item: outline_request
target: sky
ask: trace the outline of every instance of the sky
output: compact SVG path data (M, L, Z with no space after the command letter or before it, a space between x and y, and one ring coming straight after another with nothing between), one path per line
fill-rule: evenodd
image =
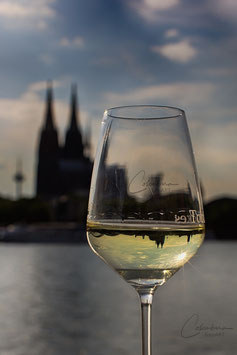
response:
M72 83L77 83L80 106L80 123L83 131L90 125L92 134L93 156L95 152L103 111L107 108L115 106L139 104L151 104L177 106L185 110L191 134L200 179L204 188L204 197L206 201L225 196L237 196L237 138L237 2L233 0L92 0L0 0L0 133L0 196L15 197L15 185L12 177L15 172L17 159L21 159L26 180L23 185L24 196L33 196L35 192L35 173L39 131L43 122L45 107L45 89L47 80L53 80L55 120L62 143L69 116L70 88Z

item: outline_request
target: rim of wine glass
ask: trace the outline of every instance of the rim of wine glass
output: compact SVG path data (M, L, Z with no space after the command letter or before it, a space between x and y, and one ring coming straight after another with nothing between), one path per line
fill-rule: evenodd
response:
M142 120L164 119L181 117L185 116L185 111L177 107L165 105L124 105L122 106L117 106L106 109L105 112L109 117L121 119ZM139 117L141 116L134 117L122 116L111 114L112 110L124 109L128 109L129 108L148 108L167 109L175 110L179 113L178 114L168 115L164 115L156 117Z

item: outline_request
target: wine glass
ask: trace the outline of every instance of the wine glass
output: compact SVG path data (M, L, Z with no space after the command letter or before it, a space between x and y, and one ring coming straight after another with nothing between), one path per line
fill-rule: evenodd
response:
M132 106L117 107L106 110L102 122L102 129L94 165L90 194L87 223L87 236L89 244L93 251L122 276L138 293L141 303L142 325L142 355L151 355L151 308L154 291L176 273L197 251L204 239L204 220L202 200L190 137L184 111L178 108L163 106L138 105Z

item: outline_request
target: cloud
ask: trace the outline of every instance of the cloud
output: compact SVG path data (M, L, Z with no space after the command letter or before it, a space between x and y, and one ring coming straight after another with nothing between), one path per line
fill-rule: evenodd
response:
M129 3L130 7L135 10L138 14L146 20L148 21L152 21L156 20L158 14L161 12L172 9L180 3L180 0L165 0L167 1L161 0L130 0Z
M60 41L59 42L59 46L69 48L82 48L84 44L84 41L82 37L80 36L78 36L71 39L70 39L66 37L62 37Z
M105 98L111 105L131 104L151 102L156 103L162 101L166 101L167 104L174 102L177 106L177 104L186 107L187 105L198 104L205 102L212 97L216 89L215 85L208 82L190 83L178 82L178 83L155 85L142 87L129 91L121 93L117 93L111 92L105 93Z
M42 54L39 56L39 60L44 64L47 66L51 66L54 62L54 59L52 55L45 53L47 54Z
M237 186L236 182L237 166L237 142L236 138L237 126L237 122L228 119L231 117L236 117L237 112L237 108L232 108L218 107L216 104L218 87L207 82L201 83L182 83L164 84L157 86L144 87L122 93L107 93L103 101L104 106L113 106L133 104L155 103L168 104L187 108L186 111L197 163L199 175L204 186L205 194L205 198L208 200L216 195L237 195ZM125 154L125 145L120 144L121 152ZM144 139L149 136L144 132ZM142 157L140 150L138 156Z
M45 91L47 87L47 83L44 81L40 81L38 82L32 83L28 88L27 92L34 92ZM63 81L58 80L54 80L53 83L53 88L56 88L64 86L64 85Z
M199 69L195 69L195 72L203 76L208 76L211 78L221 78L232 77L236 75L237 75L237 69L236 67L232 67L228 66L230 67L207 67Z
M39 29L44 29L48 26L46 21L55 17L56 13L52 6L52 4L57 0L33 0L35 1L27 0L7 0L0 2L0 16L3 20L3 24L7 27L13 27L26 26L28 25L36 27Z
M188 40L182 40L182 41L174 43L166 44L162 46L152 46L151 49L154 53L160 54L172 61L183 63L185 63L189 61L195 57L197 55L198 51L192 46Z
M206 5L210 11L211 12L217 15L221 18L231 22L236 25L237 4L236 0L224 0L226 1L220 0L209 0Z
M206 197L208 199L217 193L220 195L230 195L237 194L236 176L237 172L237 157L236 153L237 147L236 135L237 129L237 122L225 122L225 124L219 124L215 122L203 122L195 135L195 140L193 141L195 150L198 154L198 166L199 174L203 183ZM193 133L195 133L195 129L193 129Z
M167 38L173 38L178 36L179 35L179 31L176 29L170 28L172 29L167 30L164 35L166 39Z
M40 82L31 84L28 88L20 97L11 99L12 98L0 98L0 117L4 134L8 139L1 141L1 148L8 152L13 151L17 152L22 149L28 156L28 151L32 152L33 147L37 133L38 128L41 126L43 118L45 106L45 99L39 95L39 91L46 89L46 83ZM61 126L63 118L68 116L68 112L67 103L61 100L55 100L54 106L57 112L57 125ZM26 132L30 132L26 141ZM8 144L10 140L12 144ZM29 150L29 145L32 148Z
M177 5L179 2L179 0L165 0L167 1L159 0L143 0L141 3L148 8L152 10L165 10Z

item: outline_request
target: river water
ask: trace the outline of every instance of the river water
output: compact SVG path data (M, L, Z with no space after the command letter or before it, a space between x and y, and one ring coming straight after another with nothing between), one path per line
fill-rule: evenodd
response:
M134 290L96 256L92 252L86 244L2 244L0 246L0 355L140 355L140 312L138 298ZM209 241L204 243L197 256L155 293L153 308L153 355L187 354L198 355L232 355L237 353L237 280L236 276L237 262L237 243Z

